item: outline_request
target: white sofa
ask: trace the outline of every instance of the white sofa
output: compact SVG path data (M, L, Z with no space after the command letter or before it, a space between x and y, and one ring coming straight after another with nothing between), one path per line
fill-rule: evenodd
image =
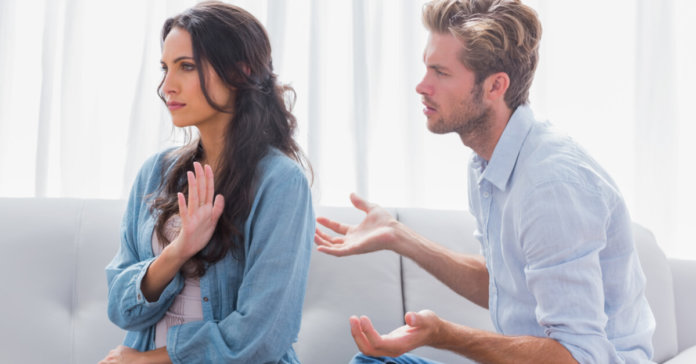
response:
M117 200L41 199L18 199L0 198L0 279L6 295L0 302L0 363L95 363L122 340L124 332L109 322L106 313L106 282L103 268L116 252L119 242L119 227L125 202ZM347 363L357 350L349 332L348 319L349 315L369 315L379 331L385 332L403 324L403 312L429 308L445 318L474 327L492 329L488 313L450 291L410 261L388 251L360 256L336 258L318 253L313 254L301 330L295 348L303 363ZM696 363L696 261L666 259L649 230L635 225L636 241L647 280L647 296L658 322L654 340L656 362ZM418 209L392 209L398 219L430 238L458 251L477 252L478 246L472 236L473 219L466 211L442 211ZM362 214L351 208L317 207L317 214L349 222L359 222ZM445 363L469 363L466 359L447 352L422 347L415 352Z

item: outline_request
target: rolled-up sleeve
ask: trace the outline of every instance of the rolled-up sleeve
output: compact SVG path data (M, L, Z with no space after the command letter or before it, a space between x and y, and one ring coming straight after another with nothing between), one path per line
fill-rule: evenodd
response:
M144 200L147 195L146 187L156 172L156 156L145 162L138 175L131 190L126 210L121 225L121 242L118 252L106 268L106 274L108 286L108 302L107 307L109 319L123 330L136 331L144 330L157 323L166 312L171 303L182 288L185 280L178 273L166 287L157 301L148 302L141 290L141 284L149 266L155 259L151 249L151 240L144 242L139 242L141 223L146 213L147 205ZM146 248L142 248L138 243L143 243Z
M536 300L535 318L544 329L547 336L558 341L581 363L620 363L624 360L618 355L605 330L608 318L605 312L605 303L602 268L600 262L600 254L607 244L606 230L611 214L611 200L601 195L601 191L577 184L554 182L538 186L527 198L526 208L518 217L521 248L526 260L525 275L528 288Z
M298 168L285 168L272 172L261 181L249 216L245 225L245 260L244 273L238 293L236 310L219 321L201 321L188 323L170 328L167 340L167 350L174 363L220 362L231 363L275 363L280 361L289 351L299 331L313 236L315 225L311 194L306 178Z

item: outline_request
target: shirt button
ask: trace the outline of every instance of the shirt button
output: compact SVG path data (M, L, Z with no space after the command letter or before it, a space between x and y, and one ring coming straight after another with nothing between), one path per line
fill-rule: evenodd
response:
M206 302L208 302L208 297L203 297L203 301Z
M141 300L141 296L139 293L137 296L138 301L139 300Z
M487 191L483 193L484 198L488 198L490 196L489 191L488 193Z

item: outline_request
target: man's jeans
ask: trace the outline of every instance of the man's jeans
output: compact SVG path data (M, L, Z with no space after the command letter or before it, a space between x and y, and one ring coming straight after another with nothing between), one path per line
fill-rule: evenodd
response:
M409 354L405 354L401 356L395 358L387 357L375 357L367 356L361 353L359 353L351 360L350 364L417 364L439 364L441 363L421 358L417 356Z

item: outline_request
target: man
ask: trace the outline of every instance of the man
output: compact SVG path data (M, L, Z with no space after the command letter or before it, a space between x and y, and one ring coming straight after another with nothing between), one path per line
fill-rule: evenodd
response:
M455 253L419 235L390 216L385 210L352 194L352 204L368 214L359 225L349 226L321 217L317 221L343 236L332 237L318 229L314 238L319 250L337 257L388 249L410 258L462 296L490 310L496 334L445 321L429 310L405 315L406 325L386 335L378 334L367 317L350 317L352 335L362 353L353 362L419 363L428 361L404 353L424 345L447 349L482 363L648 363L652 355L651 340L655 322L644 294L645 279L633 243L629 213L615 184L597 163L569 138L557 134L548 124L537 122L528 106L528 94L537 62L541 26L534 10L514 0L436 0L424 5L423 21L430 33L424 56L427 72L415 91L422 95L429 130L435 133L458 133L463 143L475 152L469 164L469 207L477 221L476 237L481 241L482 257Z

